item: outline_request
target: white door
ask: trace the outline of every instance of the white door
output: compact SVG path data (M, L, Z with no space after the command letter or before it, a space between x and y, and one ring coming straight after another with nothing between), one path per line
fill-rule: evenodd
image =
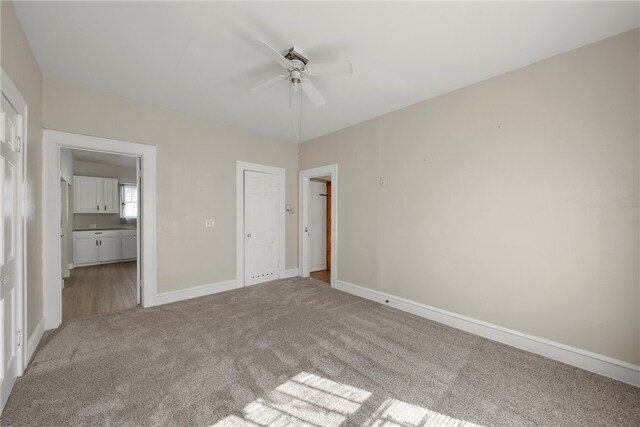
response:
M249 171L244 171L244 221L245 243L245 285L251 285L277 279L279 268L278 262L279 258L279 210L278 206L279 196L279 175Z
M104 190L103 183L100 179L93 177L83 177L79 176L74 178L74 183L75 199L74 212L79 213L96 213L101 211L100 205L102 201L102 195Z
M118 181L117 179L104 179L104 205L103 203L104 211L102 212L113 213L118 213L120 208L119 200Z
M62 279L69 278L69 263L68 259L69 249L68 251L69 234L68 195L69 186L64 179L60 179L60 206L61 210L60 215L60 246L61 254L60 258L61 262L61 273Z
M309 264L311 272L327 269L327 250L326 246L327 220L327 186L326 182L321 182L311 181L309 184L309 224L308 228L309 248Z
M121 259L121 240L120 236L116 236L112 237L99 237L99 258L101 262L105 262L119 260Z
M137 271L137 303L140 305L143 297L142 276L143 251L142 238L142 205L143 201L142 194L142 186L141 159L139 156L136 160L136 187L137 193L136 198L137 202L136 207L137 207L136 232L136 255L137 261L136 265Z
M20 283L21 278L19 261L20 253L18 246L22 234L19 229L20 225L18 218L18 195L22 161L20 151L21 139L22 117L2 93L1 106L2 125L0 129L0 211L3 215L0 219L0 234L3 242L0 248L0 316L2 323L0 334L0 379L1 383L0 400L0 411L4 406L21 368L19 346L22 340L20 328L21 323L19 319L21 302Z

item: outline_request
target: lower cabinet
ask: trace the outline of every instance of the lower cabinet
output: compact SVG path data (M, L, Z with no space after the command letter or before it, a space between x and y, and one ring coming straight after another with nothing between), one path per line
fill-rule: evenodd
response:
M137 247L136 230L127 230L121 232L121 258L124 260L129 259L133 259L137 258Z
M110 236L106 237L101 237L99 240L99 262L106 262L119 260L122 258L121 253L121 240L120 236Z
M136 236L136 230L105 230L101 231L77 231L73 232L73 258L74 266L78 266L96 264L131 259L135 259L137 255ZM131 241L133 244L133 251L131 248Z
M73 245L74 265L98 263L99 261L99 248L98 244L99 240L96 238L91 238L77 237L75 232L74 234Z

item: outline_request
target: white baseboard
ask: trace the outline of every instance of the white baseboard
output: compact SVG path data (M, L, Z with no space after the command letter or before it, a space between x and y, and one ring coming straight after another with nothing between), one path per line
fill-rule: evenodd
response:
M69 263L68 265L68 269L70 270L74 269L74 265L73 263Z
M282 278L284 279L289 278L296 277L299 275L298 270L298 268L295 268L291 269L285 270L284 276Z
M156 305L161 305L213 294L238 288L236 280L227 281L180 290L160 293L156 295L155 301ZM283 278L290 278L298 276L298 268L285 270Z
M327 268L327 264L325 263L321 263L323 264L317 264L310 267L310 272L326 270Z
M30 361L34 354L43 335L45 330L44 325L44 317L38 323L32 335L28 338L27 345L27 363Z
M459 329L530 352L534 353L580 368L636 386L640 387L640 366L552 341L495 325L479 320L440 309L409 300L341 281L337 281L336 288L343 291L374 301Z
M217 293L238 288L235 280L228 281L211 284L180 290L160 293L156 295L155 301L157 306L165 304L199 297Z

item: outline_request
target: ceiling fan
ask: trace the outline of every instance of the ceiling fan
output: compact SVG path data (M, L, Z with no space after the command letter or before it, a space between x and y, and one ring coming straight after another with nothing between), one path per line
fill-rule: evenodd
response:
M308 77L313 76L340 74L349 74L353 73L353 69L352 64L348 61L342 61L314 63L293 47L282 54L263 41L253 41L252 44L264 54L272 59L286 70L284 74L266 81L252 89L253 92L266 88L281 81L288 80L290 87L293 91L301 90L317 108L327 105L323 97Z

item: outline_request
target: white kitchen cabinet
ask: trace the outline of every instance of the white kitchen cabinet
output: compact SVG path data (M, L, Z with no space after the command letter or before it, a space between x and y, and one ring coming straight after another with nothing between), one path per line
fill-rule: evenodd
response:
M98 230L94 231L73 231L73 252L74 266L80 266L134 259L137 257L136 234L136 230Z
M119 199L118 183L117 179L104 178L104 207L106 213L119 213L120 203Z
M88 177L84 176L74 176L74 190L75 196L74 213L119 213L119 203L118 180L113 178Z
M121 258L124 260L129 259L133 259L137 258L137 253L136 230L126 230L121 232Z
M75 176L74 179L74 190L75 196L74 213L95 213L99 212L99 199L98 195L100 184L99 178Z
M101 237L99 240L99 262L107 262L119 260L121 259L121 236L113 236L111 237Z
M91 264L99 263L99 252L98 239L94 237L77 237L75 232L74 234L73 245L74 265Z

